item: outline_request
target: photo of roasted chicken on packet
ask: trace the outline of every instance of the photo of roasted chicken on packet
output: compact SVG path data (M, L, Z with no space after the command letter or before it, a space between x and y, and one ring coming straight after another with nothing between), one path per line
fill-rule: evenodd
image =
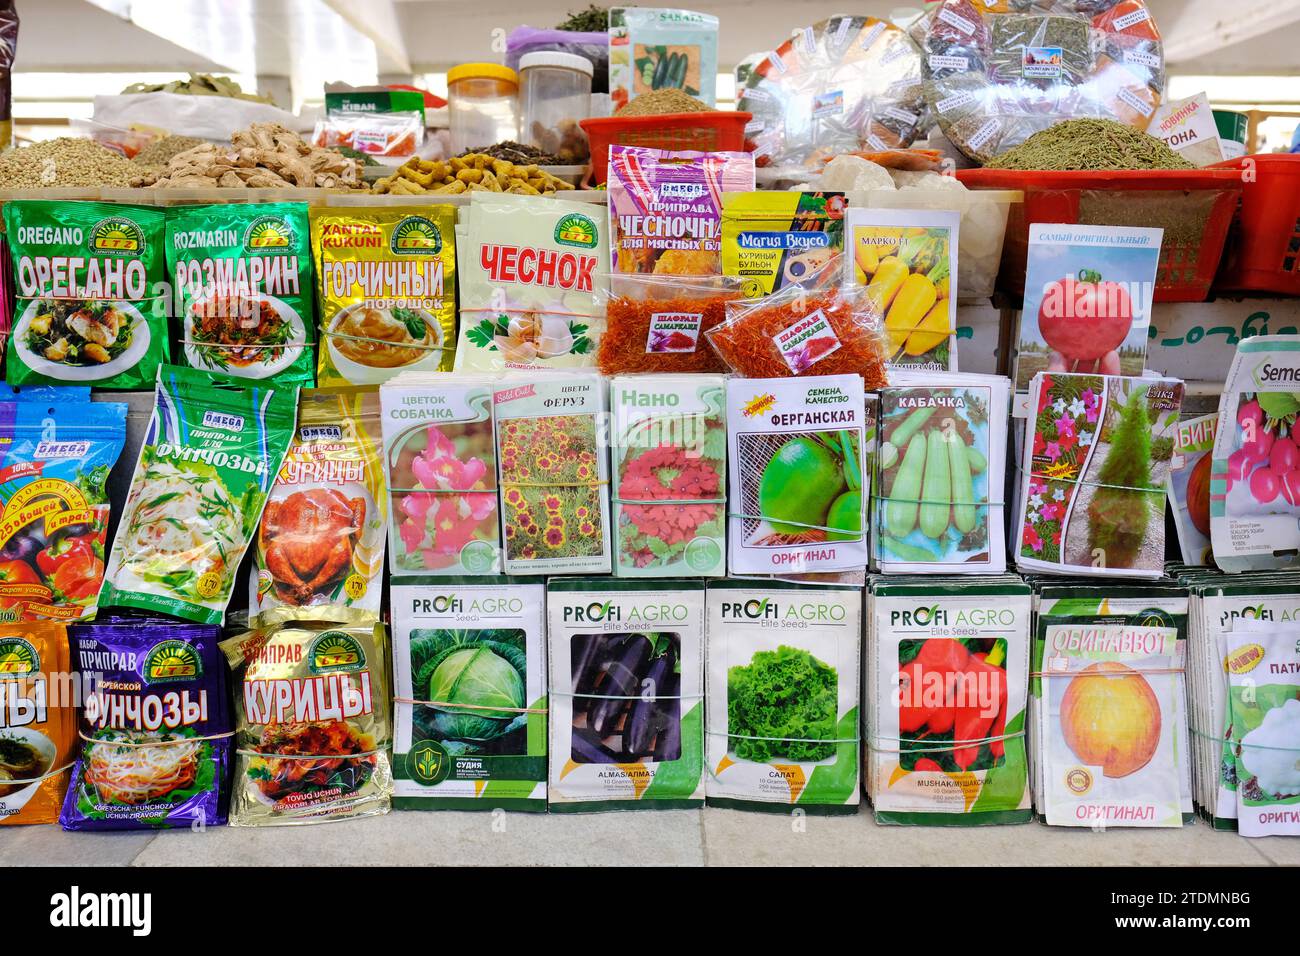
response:
M284 619L283 609L330 604L364 611L377 618L380 610L388 505L380 443L379 398L377 388L352 386L302 391L297 429L269 495L258 531L250 592L250 619L261 624Z

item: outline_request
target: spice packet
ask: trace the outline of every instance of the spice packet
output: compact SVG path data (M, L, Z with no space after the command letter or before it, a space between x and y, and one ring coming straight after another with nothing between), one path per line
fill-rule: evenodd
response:
M612 112L639 96L660 89L678 89L713 108L716 101L717 58L719 23L717 16L678 9L613 7L609 12L609 84Z
M1029 225L1028 261L1013 378L1018 392L1026 391L1033 375L1043 370L1135 376L1143 374L1163 230L1158 228L1052 224Z
M617 275L610 278L610 293L606 304L607 326L598 351L598 366L605 375L642 372L671 373L723 372L728 369L707 341L707 332L726 320L727 303L741 296L736 280L718 276Z
M1183 383L1178 379L1121 377L1067 373L1040 373L1030 382L1028 440L1024 443L1018 505L1012 528L1016 562L1020 569L1121 577L1160 577L1164 564L1164 492L1183 393Z
M394 809L507 809L545 812L546 803L547 716L545 586L541 579L414 577L392 587L395 701Z
M867 789L879 823L947 825L975 825L1026 822L1033 817L1025 735L1031 623L1031 589L1015 575L950 580L896 577L874 577L868 594L867 641L864 681L871 685L869 717L865 717Z
M725 194L754 189L754 163L751 154L743 152L672 151L634 146L611 145L607 181L610 214L611 274L718 275L721 271L720 220Z
M422 573L485 575L501 573L501 535L498 510L496 445L493 400L495 380L484 377L406 373L380 386L385 471L389 496L389 568L393 578Z
M726 194L722 198L722 274L740 279L744 296L751 299L761 298L792 283L800 283L821 270L844 249L846 199L844 194L836 192L751 191Z
M862 636L862 591L860 587L820 587L773 581L755 582L728 579L709 583L706 601L707 669L706 793L708 805L788 813L794 809L814 814L853 814L859 803L859 661Z
M307 205L302 203L222 203L174 208L167 217L167 260L176 295L184 360L190 367L240 378L267 380L276 385L313 383L315 323Z
M954 290L958 269L960 212L906 209L854 208L847 212L848 245L852 255L845 257L845 280L866 288L869 301L884 318L890 364L934 371L957 370L956 323L957 294Z
M864 569L867 559L863 444L865 411L861 378L855 375L770 379L729 379L726 384L726 413L730 470L729 566L732 574L785 574Z
M615 483L614 510L615 574L621 577L719 577L726 572L725 534L726 470L725 380L720 376L624 376L611 380L611 458Z
M1219 415L1213 414L1181 420L1177 427L1174 450L1167 483L1167 496L1174 519L1182 560L1188 565L1205 565L1214 562L1210 539L1210 488L1213 459L1213 448ZM1300 455L1295 460L1296 467L1300 467Z
M551 812L699 807L704 800L704 582L697 579L634 582L603 579L551 579L546 585L552 710L548 799Z
M499 371L508 368L571 368L592 366L606 324L602 303L606 280L600 269L606 238L605 211L591 204L538 197L475 193L461 214L466 236L460 247L460 330L454 367L457 372Z
M542 376L532 382L506 380L497 387L494 398L500 471L505 573L510 574L542 574L607 573L611 570L609 505L609 466L605 420L606 387L599 375L571 373Z
M809 375L827 376L853 373L861 377L869 391L887 383L884 365L887 358L887 343L880 316L863 288L837 284L833 280L840 268L837 258L812 275L807 284L792 284L763 299L742 299L726 302L727 320L705 333L711 346L734 373L751 379Z
M456 324L456 211L449 205L318 208L311 213L312 249L317 271L323 345L319 353L319 385L379 384L403 370L450 370L454 361Z
M1216 564L1226 572L1300 567L1300 450L1300 339L1293 335L1268 335L1241 340L1225 380L1213 450L1210 509L1213 552Z
M107 482L125 442L127 404L90 402L87 396L61 396L36 392L20 396L25 400L0 402L0 622L8 623L50 619L68 622L94 618L104 572L105 546L111 510Z
M86 695L81 721L81 746L59 820L65 830L123 830L213 826L226 823L227 787L233 726L225 665L218 646L218 626L183 624L158 617L115 617L70 629Z
M202 623L221 623L233 587L235 574L258 525L269 492L293 436L297 398L296 387L274 390L219 381L199 370L164 365L159 371L155 392L156 403L141 448L124 511L109 558L100 600L105 605L158 611Z
M1006 435L1010 398L1010 385L1006 377L899 370L891 373L891 385L880 390L880 447L873 457L876 517L872 564L884 573L1000 574L1007 568L1003 531Z
M5 378L9 384L85 382L100 388L123 389L149 388L160 364L168 360L167 297L158 289L165 276L164 211L133 206L84 202L34 200L7 202L3 211L5 230L12 253L17 297Z
M232 826L297 825L384 814L391 808L390 713L387 637L382 624L368 622L354 611L331 609L301 609L299 620L247 633L221 642L236 683L237 728L230 822Z
M347 386L301 392L297 427L262 513L250 586L250 619L269 621L280 607L293 608L323 604L351 607L380 616L388 501L382 463L379 392L374 387Z
M76 702L71 696L72 674L67 633L64 624L52 622L34 622L17 624L0 624L0 759L0 825L56 823L68 780L76 744Z

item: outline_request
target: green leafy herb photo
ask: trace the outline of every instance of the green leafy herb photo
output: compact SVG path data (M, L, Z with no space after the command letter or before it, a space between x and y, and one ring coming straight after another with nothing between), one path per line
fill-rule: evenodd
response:
M803 649L782 645L777 650L756 652L748 665L730 667L728 671L728 749L739 758L756 762L768 762L781 757L795 762L827 760L835 754L837 695L837 670Z

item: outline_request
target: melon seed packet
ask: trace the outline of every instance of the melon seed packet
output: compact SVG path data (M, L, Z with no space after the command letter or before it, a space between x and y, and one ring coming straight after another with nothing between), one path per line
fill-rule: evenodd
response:
M167 265L176 292L180 321L180 337L187 366L245 378L268 379L277 384L311 384L315 372L312 351L316 321L313 313L310 247L306 203L219 203L209 206L181 206L167 216Z
M53 621L0 625L0 825L55 823L68 779L76 741L76 705L69 692L72 685L68 638L64 625Z
M152 384L159 364L168 361L167 299L158 286L165 278L164 245L165 214L162 210L87 202L33 200L6 202L3 212L5 229L12 252L17 293L14 324L4 377L10 385L88 383L100 388L145 390Z
M127 501L106 569L100 604L158 611L204 623L221 623L240 561L257 528L269 492L293 435L298 389L289 387L274 391L252 385L219 384L202 371L164 365L156 387L156 404L142 445Z
M451 370L456 348L456 210L450 205L430 206L316 209L311 213L312 253L315 258L321 310L321 346L319 358L319 385L380 384L402 370Z
M741 278L744 298L761 298L790 284L805 282L829 264L843 249L846 200L844 193L752 191L722 195L721 242L723 275Z

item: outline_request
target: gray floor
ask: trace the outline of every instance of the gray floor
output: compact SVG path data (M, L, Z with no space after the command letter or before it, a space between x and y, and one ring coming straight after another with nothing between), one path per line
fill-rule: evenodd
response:
M1300 839L1276 838L1250 840L1195 824L1179 830L1116 829L1104 833L1031 824L973 829L880 827L865 810L855 817L790 817L710 808L700 811L638 812L551 816L440 811L392 813L384 817L311 826L250 829L217 827L204 832L71 834L52 826L0 828L0 866L43 864L160 866L179 865L567 865L935 865L1072 865L1076 866L1245 865L1300 864Z

